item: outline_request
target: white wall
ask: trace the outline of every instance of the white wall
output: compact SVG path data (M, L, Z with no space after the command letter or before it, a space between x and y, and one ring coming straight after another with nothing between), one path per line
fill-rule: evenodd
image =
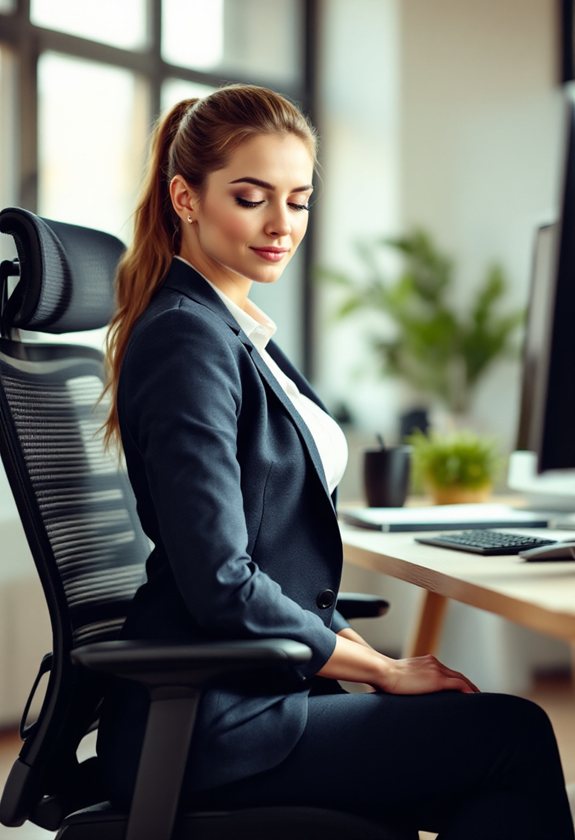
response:
M401 119L402 161L400 191L402 224L423 224L457 260L461 302L481 279L488 263L496 259L504 266L512 287L508 300L511 306L523 306L527 298L532 243L535 226L554 215L562 133L562 100L559 78L557 5L550 0L484 0L480 3L462 3L455 0L410 0L402 4L401 47ZM497 433L507 446L513 447L517 414L519 364L501 366L479 391L474 408L475 423Z
M352 248L354 239L401 231L415 224L427 228L457 263L458 296L463 303L492 261L502 262L510 281L509 307L526 304L534 226L551 215L556 204L562 113L558 68L556 4L550 0L484 0L480 3L462 3L458 0L330 0L324 3L326 23L323 35L324 69L321 88L324 179L319 244L319 264L360 270ZM380 429L393 437L404 394L394 381L365 375L377 367L364 341L369 319L334 325L327 320L335 292L320 289L318 384L327 397L348 399L365 430ZM495 370L478 392L473 414L479 428L497 433L506 448L514 445L520 362L514 361Z

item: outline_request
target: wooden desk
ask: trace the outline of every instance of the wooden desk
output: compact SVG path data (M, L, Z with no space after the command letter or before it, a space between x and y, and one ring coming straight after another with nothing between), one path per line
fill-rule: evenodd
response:
M436 652L448 599L453 599L498 615L538 631L567 640L575 650L575 562L526 563L517 556L483 556L418 544L414 532L389 534L361 529L341 524L345 561L366 569L379 572L414 584L425 591L420 613L407 655L417 655ZM551 538L573 539L573 532L547 532ZM521 533L537 535L542 532L521 528Z

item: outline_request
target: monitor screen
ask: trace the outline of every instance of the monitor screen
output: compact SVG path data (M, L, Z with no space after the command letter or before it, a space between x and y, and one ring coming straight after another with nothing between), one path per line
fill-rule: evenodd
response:
M540 226L536 231L533 255L530 300L524 345L522 386L517 441L517 450L535 453L537 472L561 470L575 470L575 90L571 85L566 92L565 136L559 214L558 222Z
M545 224L538 227L535 234L531 265L530 293L523 349L520 406L516 445L517 450L535 452L538 446L538 430L541 426L542 418L541 410L543 403L541 362L545 347L547 328L550 316L550 306L549 289L553 271L557 225L553 224Z

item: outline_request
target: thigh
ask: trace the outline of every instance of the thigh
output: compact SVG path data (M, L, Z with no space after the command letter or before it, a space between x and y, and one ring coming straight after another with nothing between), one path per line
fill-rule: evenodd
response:
M527 832L538 818L534 799L559 813L558 824L565 824L562 775L553 734L544 713L533 703L505 695L444 693L426 695L342 694L310 697L306 731L288 758L275 769L212 792L219 804L309 804L374 815L379 813L402 819L408 813L417 829L446 830L445 837L471 837L468 824L463 833L450 833L449 825L456 814L462 825L473 819L479 827L490 812L490 833L479 835L494 837L492 820L508 809L507 822L521 823ZM571 835L564 831L553 836L570 839ZM516 837L502 829L501 837Z

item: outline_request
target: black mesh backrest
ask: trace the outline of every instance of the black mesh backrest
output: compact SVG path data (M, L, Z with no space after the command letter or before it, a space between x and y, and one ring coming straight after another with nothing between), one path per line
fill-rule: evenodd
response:
M98 402L102 389L102 358L90 348L55 345L29 345L26 359L13 357L15 343L0 339L0 409L2 413L3 436L12 438L6 472L19 475L13 490L22 496L19 507L28 534L35 542L31 547L42 578L50 578L49 597L55 597L57 610L54 620L68 645L117 637L125 616L126 606L141 581L147 548L136 516L131 489L114 453L105 453L99 430L106 414L106 404Z
M149 545L140 527L131 488L115 452L105 452L100 428L108 410L105 402L100 402L103 384L103 354L93 348L71 344L48 344L0 338L0 451L47 601L53 632L48 685L37 723L26 732L26 740L6 786L0 808L0 821L15 825L37 812L37 804L46 793L61 794L67 775L75 776L75 748L95 714L102 688L71 663L69 652L76 645L118 637L129 603L142 580ZM12 334L13 320L6 324L7 315L29 328L38 321L38 306L43 307L43 317L59 330L63 316L55 307L49 316L46 301L61 297L63 274L76 285L102 284L105 289L90 293L68 289L68 323L71 330L99 326L112 303L101 304L104 296L110 298L115 268L111 253L122 254L113 236L66 225L66 248L59 239L60 253L58 267L37 252L51 223L20 210L0 213L1 228L19 226L14 214L24 213L25 235L18 233L18 257L29 267L20 279L17 306L5 305L3 315L8 334ZM93 314L84 319L79 303L84 300ZM28 281L36 288L32 298L22 284ZM97 259L99 246L104 253L102 264ZM83 267L82 249L88 259Z

